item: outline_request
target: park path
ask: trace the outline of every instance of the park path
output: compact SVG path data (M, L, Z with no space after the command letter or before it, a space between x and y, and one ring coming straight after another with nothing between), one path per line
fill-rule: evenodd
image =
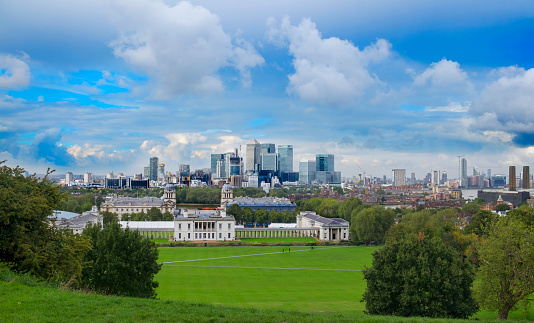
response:
M193 267L216 268L230 268L253 269L265 269L288 270L307 270L330 271L347 271L360 272L363 270L357 269L342 269L320 268L300 268L278 267L262 267L240 266L227 266L205 265L198 265L178 264L180 263L200 261L211 260L234 258L253 256L269 255L286 253L286 254L298 252L325 250L330 249L341 248L345 247L328 247L313 249L299 249L291 251L285 251L284 247L284 251L265 253L254 254L240 255L198 259L184 260L165 262L160 263L164 266L185 267Z
M165 266L184 267L192 267L215 268L226 268L249 269L264 269L287 270L298 270L321 271L342 271L359 272L364 271L359 269L342 269L320 268L299 268L277 267L261 267L239 266L225 266L203 265L182 265L164 264Z
M313 249L300 249L292 251L285 251L266 253L252 254L242 255L228 256L209 258L197 259L185 260L162 262L159 264L165 265L177 263L191 262L209 260L223 259L236 258L252 256L268 255L277 254L296 252L314 251L330 249L341 248L347 248L343 246L338 246L336 247L328 247Z

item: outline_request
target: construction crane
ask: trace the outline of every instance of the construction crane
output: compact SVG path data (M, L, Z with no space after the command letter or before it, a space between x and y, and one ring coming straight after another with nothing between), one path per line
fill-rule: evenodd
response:
M365 170L360 167L357 163L355 163L359 169L363 172L364 180L364 185L362 186L366 186L366 174Z

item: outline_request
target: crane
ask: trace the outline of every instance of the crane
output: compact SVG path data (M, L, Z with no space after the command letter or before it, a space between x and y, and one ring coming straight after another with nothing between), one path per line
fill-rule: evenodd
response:
M357 163L355 163L359 169L363 172L364 178L364 185L362 186L366 186L366 174L365 170L360 167Z

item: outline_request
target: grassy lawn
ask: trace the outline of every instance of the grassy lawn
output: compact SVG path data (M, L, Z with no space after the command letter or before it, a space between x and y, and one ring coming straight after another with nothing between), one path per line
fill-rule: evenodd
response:
M309 237L304 237L300 238L296 237L293 238L287 237L285 238L242 238L239 240L243 242L256 243L254 242L261 243L263 242L268 243L289 243L296 242L303 243L310 242L314 242L318 241L313 238Z
M157 295L162 299L184 300L253 308L295 310L314 312L363 313L364 304L359 302L365 287L362 273L357 271L323 270L304 270L308 269L345 269L360 270L371 264L371 252L377 248L361 247L315 246L313 250L309 247L297 247L278 246L274 247L190 248L160 248L160 262L182 261L171 263L178 266L164 266L155 278L160 284ZM228 266L233 268L192 267L188 266ZM263 267L261 268L237 268L239 267Z
M150 242L151 241L155 242L159 244L160 243L169 243L169 239L167 238L150 238Z
M313 250L309 247L291 247L291 253L286 245L273 247L217 247L195 248L160 248L160 261L170 263L162 267L155 279L161 284L157 291L161 300L182 300L231 306L272 310L278 309L314 313L337 313L354 317L361 317L366 305L360 302L365 286L362 273L357 271L325 270L308 270L312 269L333 269L360 270L372 265L372 252L381 247L314 246ZM526 312L516 311L510 314L510 319L525 321L534 320L534 308ZM474 317L483 320L492 320L497 317L496 313L481 311Z

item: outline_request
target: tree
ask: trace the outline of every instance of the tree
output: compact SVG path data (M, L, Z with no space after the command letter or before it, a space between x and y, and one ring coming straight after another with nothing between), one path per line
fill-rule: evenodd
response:
M332 218L336 216L338 208L339 208L340 204L337 200L336 200L328 198L322 200L321 204L316 208L316 212L320 215L327 218Z
M346 220L350 222L351 220L351 214L354 209L362 205L363 204L361 200L357 198L353 197L351 197L346 200L342 202L337 211L337 216Z
M7 262L12 264L15 271L28 272L40 278L59 281L65 281L73 278L78 279L81 275L81 265L83 256L90 248L89 241L57 228L51 219L53 211L67 195L49 179L50 169L43 178L38 178L34 175L28 177L24 176L24 169L18 167L12 168L5 165L0 160L0 262Z
M155 290L159 284L153 280L155 275L160 269L161 265L157 263L158 257L157 245L153 242L140 236L137 231L132 231L128 228L122 229L118 222L112 222L102 230L100 226L90 226L84 230L83 235L90 238L92 242L92 250L86 254L84 259L85 265L82 271L82 286L103 293L124 296L147 298L156 298Z
M498 204L494 209L494 210L499 212L506 211L510 210L511 208L508 204L504 204L504 203L502 204Z
M366 309L369 314L378 315L413 316L452 318L467 318L478 311L478 307L471 293L471 288L475 275L472 264L437 238L432 239L426 238L422 233L418 236L414 234L407 235L402 239L393 243L388 243L381 249L373 253L373 266L364 270L364 278L367 282L367 288L362 298L366 303Z
M495 214L490 211L485 210L481 210L471 217L471 223L464 228L464 232L469 233L474 233L480 236L488 234L491 227L498 219L498 215Z
M481 263L478 274L479 282L476 286L476 294L482 308L489 310L497 310L499 319L507 319L510 311L516 308L518 303L534 293L534 232L517 218L506 217L499 220L492 228L487 239L480 244L478 249L480 262Z
M351 223L352 236L357 242L364 243L371 245L373 241L378 244L382 244L385 239L385 234L390 227L395 223L394 216L394 212L390 209L386 209L380 206L372 206L374 207L364 209L355 215Z
M462 211L465 212L473 214L476 214L480 209L480 208L479 204L472 202L468 203L467 203L462 206Z
M104 226L106 226L111 223L113 222L117 222L118 220L118 215L115 213L109 212L107 211L102 213L103 223ZM126 218L125 220L127 220Z
M242 223L243 214L243 210L241 208L238 204L231 204L227 211L227 212L229 215L233 215L236 221L236 223Z

